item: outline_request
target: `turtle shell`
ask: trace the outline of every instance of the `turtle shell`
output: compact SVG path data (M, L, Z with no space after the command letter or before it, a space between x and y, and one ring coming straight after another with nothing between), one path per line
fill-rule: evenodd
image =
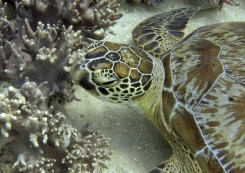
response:
M245 65L245 22L236 22L222 23L205 26L194 31L180 42L177 41L184 37L184 30L189 20L198 10L194 9L178 9L167 13L154 16L139 24L134 30L133 35L136 44L156 57L162 58L165 76L164 85L162 93L162 107L158 114L158 120L155 124L169 141L173 148L175 157L179 157L178 160L189 158L190 162L194 161L190 167L195 167L195 161L199 165L191 172L227 172L238 173L245 172ZM167 171L166 166L160 165L154 172ZM190 157L183 157L184 152L189 153ZM175 45L171 50L167 45ZM168 38L167 42L162 38ZM177 145L174 143L179 143L182 145ZM167 37L164 33L168 33Z
M170 124L173 130L182 141L197 156L197 161L202 162L209 162L209 164L199 164L200 166L205 165L202 169L208 172L245 172L245 76L245 22L231 22L229 23L223 23L206 26L195 31L183 41L172 49L172 51L163 57L163 62L166 76L162 95L163 107L163 114L165 118Z

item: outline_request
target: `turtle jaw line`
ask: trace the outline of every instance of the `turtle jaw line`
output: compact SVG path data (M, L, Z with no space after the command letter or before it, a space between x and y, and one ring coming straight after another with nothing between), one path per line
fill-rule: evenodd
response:
M98 83L106 87L109 87L114 86L118 84L118 80L114 77L110 77L100 76L98 79L98 76L95 80L94 78L95 83Z
M107 73L102 70L104 69L99 69L101 70L96 70L92 75L92 81L97 84L97 85L102 86L106 88L116 86L120 81L118 77L118 75L117 77L114 73L110 74L112 73Z

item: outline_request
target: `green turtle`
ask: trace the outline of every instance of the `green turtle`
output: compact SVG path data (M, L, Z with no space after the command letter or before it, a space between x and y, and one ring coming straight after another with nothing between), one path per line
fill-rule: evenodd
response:
M182 8L154 16L140 23L133 31L133 37L138 47L116 43L99 41L91 44L88 53L72 66L70 72L74 81L95 96L101 99L115 103L120 103L133 106L143 112L146 117L157 127L173 148L173 153L170 158L154 168L150 173L245 173L245 167L245 22L233 22L213 24L201 27L185 37L184 32L190 19L199 9L187 8Z
M219 6L220 9L222 9L224 3L226 3L233 6L239 6L240 4L236 2L235 2L232 0L208 0L211 5L215 6Z

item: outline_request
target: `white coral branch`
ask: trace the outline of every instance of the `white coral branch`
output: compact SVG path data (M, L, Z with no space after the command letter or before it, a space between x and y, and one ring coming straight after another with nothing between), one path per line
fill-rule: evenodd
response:
M57 49L55 48L51 49L43 47L39 49L38 52L37 56L36 57L37 60L46 61L50 63L50 64L54 64L55 62L58 58L56 54L57 53Z

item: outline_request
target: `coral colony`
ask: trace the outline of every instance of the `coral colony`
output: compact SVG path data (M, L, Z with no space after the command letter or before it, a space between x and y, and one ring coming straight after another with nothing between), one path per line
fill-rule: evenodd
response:
M69 68L74 62L85 54L86 45L93 40L99 40L105 37L109 27L115 24L122 14L118 12L118 3L113 0L25 0L9 0L8 3L0 1L0 78L1 80L0 91L0 171L7 172L91 172L108 167L107 163L110 159L111 152L108 148L109 144L108 139L96 131L89 130L87 123L80 132L67 122L66 116L61 107L62 103L76 99L74 95L73 85L69 76Z

